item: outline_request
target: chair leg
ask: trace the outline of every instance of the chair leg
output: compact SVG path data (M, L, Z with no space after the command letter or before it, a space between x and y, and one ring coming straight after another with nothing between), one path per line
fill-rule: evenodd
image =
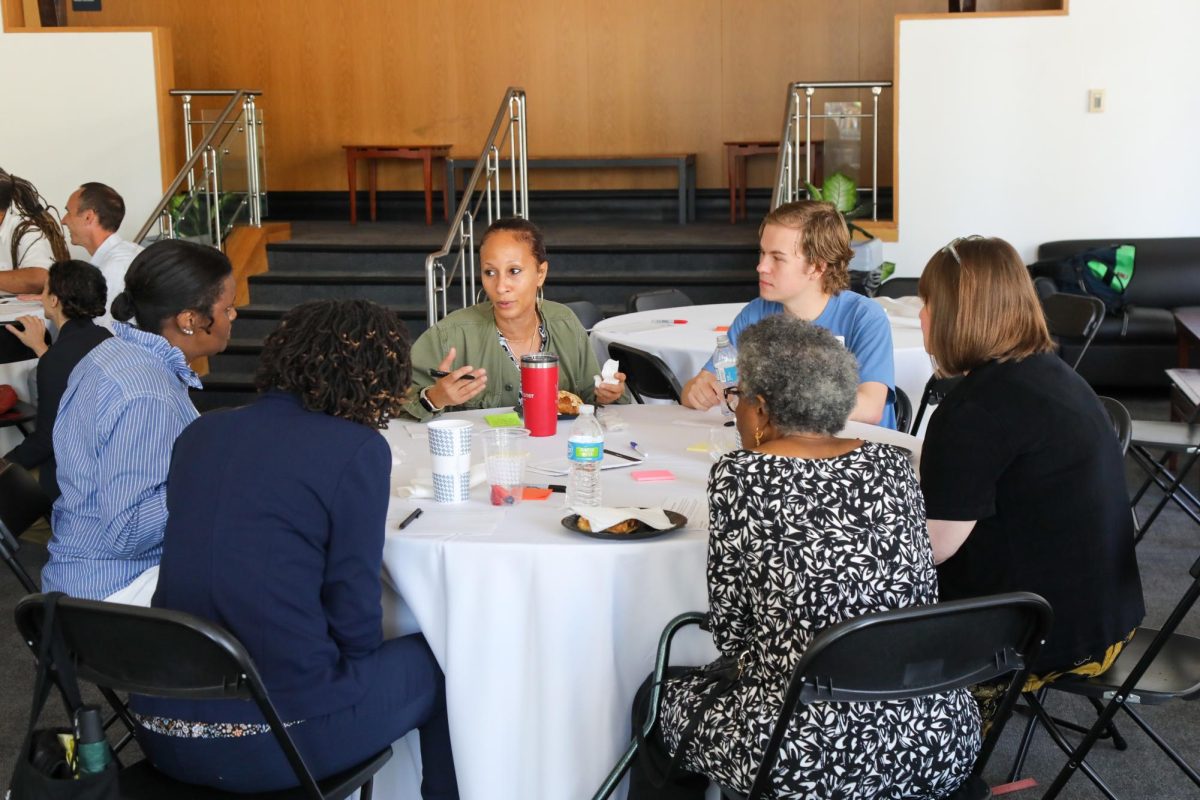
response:
M1026 697L1048 734L1055 743L1068 757L1067 762L1060 771L1054 782L1043 796L1042 800L1053 800L1077 770L1082 770L1084 773L1108 800L1119 800L1099 775L1085 760L1087 753L1098 736L1087 735L1079 747L1074 748L1058 729L1049 715L1036 698Z
M1198 786L1200 786L1200 774L1186 762L1180 754L1155 731L1149 725L1143 718L1128 705L1121 705L1125 711L1151 740Z
M359 800L371 800L373 793L373 775L362 785L360 789Z
M1162 488L1163 495L1137 532L1135 538L1135 543L1140 543L1149 528L1169 502L1173 501L1195 521L1200 525L1200 515L1192 508L1187 506L1176 494L1182 491L1185 496L1194 501L1195 497L1182 485L1188 473L1200 457L1200 450L1190 456L1188 460L1178 471L1170 482L1165 486L1160 482L1157 475L1152 475L1152 479Z
M1009 774L1007 782L1012 783L1018 780L1028 754L1034 734L1039 724L1037 713L1031 713L1020 740L1016 756ZM1036 696L1039 701L1043 699L1047 691L1046 687L1041 687Z
M1100 738L1110 738L1115 749L1119 751L1125 751L1128 747L1128 743L1118 731L1114 722L1110 720L1106 727L1105 734ZM1100 702L1097 698L1089 697L1088 699L1096 711L1098 716L1102 715L1104 711L1104 704Z

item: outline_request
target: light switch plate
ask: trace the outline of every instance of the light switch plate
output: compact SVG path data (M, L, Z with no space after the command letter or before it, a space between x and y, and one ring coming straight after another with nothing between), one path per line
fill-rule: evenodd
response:
M1091 89L1088 93L1088 109L1089 113L1103 113L1106 109L1106 101L1105 90L1101 89Z

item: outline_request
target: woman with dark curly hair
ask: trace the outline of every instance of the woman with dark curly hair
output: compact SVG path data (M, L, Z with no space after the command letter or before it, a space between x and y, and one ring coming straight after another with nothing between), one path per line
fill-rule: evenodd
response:
M246 646L307 765L318 779L346 770L418 727L423 761L423 798L457 798L441 671L422 635L382 641L381 568L391 466L390 448L378 432L401 410L410 381L409 338L404 324L393 312L368 301L309 302L290 311L265 343L257 376L260 398L246 407L211 413L193 422L177 441L169 475L169 519L154 606L190 612L225 626ZM268 792L296 785L294 774L255 706L241 702L165 700L139 697L134 700L141 746L158 769L180 780L238 792Z
M49 269L49 277L41 296L44 316L58 328L59 334L52 346L46 344L46 326L42 318L30 315L20 317L21 330L10 324L3 327L39 357L37 369L38 406L35 431L3 457L28 469L39 468L39 481L51 499L59 496L52 439L52 433L60 401L76 364L96 346L112 335L108 330L95 324L93 319L105 315L106 281L99 269L84 261L68 260L56 263Z

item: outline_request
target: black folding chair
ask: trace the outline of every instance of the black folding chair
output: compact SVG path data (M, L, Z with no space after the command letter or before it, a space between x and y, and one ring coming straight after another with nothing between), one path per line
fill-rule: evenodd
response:
M769 792L775 761L791 720L799 707L823 702L875 702L932 695L1010 676L991 729L983 743L970 776L950 799L985 798L991 794L981 776L1049 627L1052 614L1048 602L1032 593L1012 593L863 615L823 630L814 638L795 667L786 690L781 710L747 796L723 787L722 795L729 800L760 800ZM707 625L705 614L688 613L671 620L660 640L644 735L650 736L657 718L661 684L669 658L672 637L687 624ZM592 800L605 800L615 788L636 755L637 739L633 740Z
M677 289L666 289L632 294L627 300L627 311L632 312L654 310L658 309L694 305L693 301L683 292Z
M643 350L626 345L613 342L608 345L609 357L618 361L622 372L626 375L626 383L637 403L644 403L646 398L671 400L680 404L682 390L680 384L666 364L658 356Z
M1200 562L1199 558L1190 568L1192 581L1161 629L1140 628L1109 669L1097 677L1072 679L1068 676L1048 685L1047 689L1086 697L1100 707L1100 713L1079 744L1072 748L1045 709L1040 696L1026 695L1026 699L1055 742L1068 756L1067 761L1043 796L1043 800L1050 800L1058 795L1077 770L1083 770L1106 797L1115 800L1116 796L1087 763L1085 758L1097 740L1104 737L1118 711L1123 710L1196 786L1200 788L1200 774L1133 709L1135 705L1159 705L1175 700L1194 700L1200 697L1200 639L1174 632L1200 597Z
M895 411L897 430L906 433L910 432L909 426L911 422L912 414L912 406L911 401L905 392L899 386L895 386Z
M1173 502L1196 523L1200 525L1200 500L1184 483L1200 456L1200 404L1187 422L1132 420L1129 454L1137 465L1146 472L1147 478L1131 498L1131 508L1135 509L1141 500L1153 484L1163 492L1158 502L1145 519L1136 525L1136 541L1140 542L1169 502ZM1181 460L1173 473L1170 468L1171 457L1177 457ZM1162 452L1157 458L1151 453L1156 449Z
M1062 342L1066 342L1080 348L1071 366L1076 370L1095 336L1104 318L1105 312L1104 303L1099 298L1088 295L1078 295L1059 292L1055 292L1040 298L1049 331L1052 336Z
M903 277L899 278L893 277L881 284L875 292L875 297L900 298L910 296L916 296L919 278L911 278Z
M0 458L0 556L27 592L34 593L40 591L38 584L15 557L20 546L18 538L39 519L47 518L54 502L44 492L36 479L19 465Z
M937 406L961 381L964 376L940 377L935 375L930 377L924 388L919 406L911 427L911 432L915 435L920 428L927 407Z
M237 699L254 701L296 775L298 788L264 795L235 794L175 781L155 770L147 759L121 770L121 797L125 800L248 798L256 797L274 800L342 800L360 788L362 800L370 800L373 777L392 755L390 746L346 771L319 781L314 779L269 698L260 676L243 646L226 629L186 613L63 597L59 602L55 627L61 632L68 657L73 660L79 678L109 689L153 696L184 699ZM30 595L18 604L15 617L18 629L32 648L37 646L42 635L43 595ZM137 725L127 710L123 709L126 725Z
M591 331L594 326L603 319L603 314L598 306L591 302L586 300L580 300L562 303L573 312L577 317L586 331Z

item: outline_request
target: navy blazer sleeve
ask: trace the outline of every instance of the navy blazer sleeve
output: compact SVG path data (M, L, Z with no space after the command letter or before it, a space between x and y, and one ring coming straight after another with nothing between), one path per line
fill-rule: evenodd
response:
M368 655L382 644L381 575L386 516L389 499L391 460L390 450L383 436L373 432L361 445L340 476L331 509L331 528L321 597L329 623L330 633L346 657L354 658Z

